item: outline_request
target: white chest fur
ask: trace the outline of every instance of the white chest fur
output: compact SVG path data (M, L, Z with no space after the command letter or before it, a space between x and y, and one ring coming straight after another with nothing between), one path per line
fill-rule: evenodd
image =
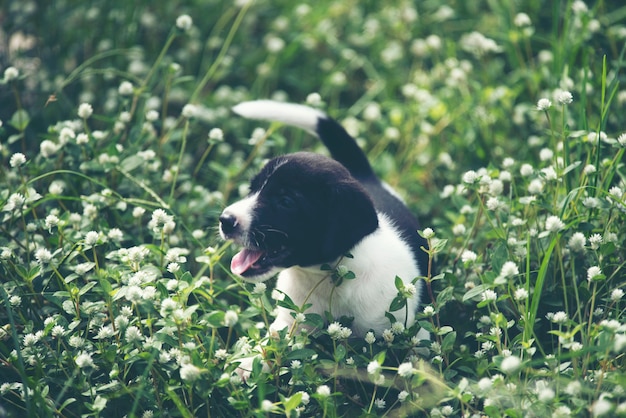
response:
M339 286L335 286L328 271L321 271L320 266L288 268L279 274L276 287L290 297L297 306L312 305L305 313L315 313L323 316L328 311L335 319L344 316L355 318L351 326L354 336L364 336L371 328L378 335L390 326L389 320L385 315L398 292L395 286L395 276L400 277L405 283L409 283L421 274L410 248L399 236L398 232L386 216L379 214L379 228L365 238L350 251L354 258L343 257L338 263L354 273L357 278L345 281ZM407 301L407 307L393 313L397 320L410 326L414 322L416 309L419 303L419 291ZM291 324L293 320L289 310L280 307L278 315L272 326L273 330L281 329ZM415 285L419 289L420 281Z

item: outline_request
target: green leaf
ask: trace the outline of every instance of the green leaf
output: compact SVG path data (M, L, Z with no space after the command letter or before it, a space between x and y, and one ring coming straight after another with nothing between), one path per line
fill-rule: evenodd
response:
M509 258L507 245L506 242L500 240L495 246L494 250L491 254L490 261L494 271L499 272L501 271L503 265Z
M94 281L90 282L89 282L79 290L79 295L82 296L84 295L90 290L98 283Z
M292 397L287 398L283 401L283 405L285 409L286 414L284 415L289 416L290 416L290 412L294 410L294 409L298 407L302 400L302 392L298 392L291 396Z
M211 327L215 328L219 328L223 326L225 313L223 312L225 311L213 311L203 317Z
M393 300L390 305L389 310L392 312L397 311L405 307L407 302L406 298L400 295L397 295Z
M345 346L341 345L338 345L335 350L334 353L334 358L336 362L339 362L345 358L347 352Z
M25 131L30 121L28 113L25 110L21 109L13 113L12 117L8 123L12 126L17 130L21 132Z
M127 172L130 172L137 168L145 163L145 160L136 154L131 156L124 159L119 165L119 167L123 170Z
M474 298L482 294L485 290L489 289L489 286L482 284L480 284L471 289L467 292L464 295L462 300L465 302Z
M310 349L299 349L291 351L284 357L288 360L303 360L312 358L312 357L318 353L314 350Z
M442 351L444 352L448 352L452 350L454 346L454 344L456 340L456 336L457 336L456 332L452 331L452 332L447 333L443 340L441 344Z

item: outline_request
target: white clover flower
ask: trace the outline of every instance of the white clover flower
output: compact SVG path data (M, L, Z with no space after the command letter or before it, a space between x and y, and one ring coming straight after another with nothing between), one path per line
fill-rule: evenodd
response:
M134 88L132 83L128 81L124 81L122 82L121 82L118 88L118 93L123 96L128 96L133 95L134 91Z
M38 263L41 264L45 264L49 263L52 259L52 253L48 250L45 248L38 248L35 252L34 256Z
M501 204L498 198L492 196L487 200L486 205L487 209L491 211L495 211L498 210Z
M527 177L533 174L534 173L534 169L530 164L524 163L520 168L520 174L525 177Z
M119 242L122 241L123 237L123 232L118 228L112 228L107 234L108 238L115 242Z
M573 101L573 96L571 92L563 90L556 92L556 101L563 105L571 104Z
M403 333L405 329L404 324L401 322L397 321L393 323L391 327L391 331L395 334L398 335Z
M600 201L598 198L587 196L589 197L584 198L582 203L584 204L582 205L588 208L595 208L599 207L600 203Z
M18 69L12 66L5 68L4 75L4 80L5 82L9 82L18 78L19 74L19 73Z
M477 254L474 252L470 250L464 250L462 254L461 255L461 259L463 263L468 263L468 262L472 263L476 261L477 259Z
M52 328L51 332L51 335L56 338L60 338L61 337L65 334L65 330L63 326L61 325L56 325Z
M463 235L466 233L466 229L465 225L461 224L457 224L453 226L452 231L454 235L459 236Z
M466 51L471 53L477 57L481 57L488 53L495 52L499 52L501 48L497 44L494 40L486 37L479 32L475 31L468 34L463 35L460 40L461 47Z
M337 339L343 340L347 339L351 336L352 332L352 331L350 328L346 327L342 327L339 334Z
M384 399L378 398L374 401L374 404L377 409L384 409L386 406L386 402Z
M330 396L331 392L330 387L326 385L322 385L317 388L316 392L319 396L326 397Z
M622 289L618 288L617 288L613 290L610 295L610 300L614 302L616 302L622 299L624 295L624 291Z
M337 337L341 331L342 325L338 322L334 322L330 324L329 325L327 329L328 334L333 338Z
M384 329L386 330L383 330L382 335L383 338L386 343L389 344L393 343L394 339L395 339L395 335L392 330L388 329Z
M552 315L550 320L555 323L559 324L563 324L567 322L569 318L567 314L563 311L558 311Z
M529 295L528 291L524 288L519 288L515 290L514 295L514 299L518 301L527 300L529 296Z
M320 94L316 92L315 92L308 94L305 101L308 105L312 106L317 107L323 104L322 99Z
M541 173L545 176L546 180L553 181L553 180L557 180L558 176L556 171L554 167L550 166L545 168L541 169Z
M78 116L83 119L88 119L93 113L93 108L91 104L87 103L81 103L78 108Z
M197 106L193 104L186 104L183 108L181 113L183 117L188 118L192 118L196 116L199 112Z
M540 150L539 157L541 161L547 161L552 159L554 155L554 153L551 149L547 148L543 148Z
M435 233L432 228L425 228L422 232L423 237L427 239L433 238L435 235Z
M494 291L490 289L486 289L481 295L481 300L484 301L491 302L495 302L497 299L497 293Z
M512 261L507 261L502 266L500 275L506 278L514 276L519 274L519 270L517 265L518 264Z
M179 372L181 379L186 382L191 383L195 382L200 376L203 370L189 363L185 363L181 365Z
M59 149L60 147L56 144L50 140L45 139L47 140L43 140L40 144L40 154L45 158L49 158L55 154Z
M473 184L477 182L480 178L480 177L477 172L473 170L470 170L464 173L462 178L464 183L469 184Z
M147 121L152 122L157 121L159 117L159 113L157 110L151 109L146 112L145 117ZM127 116L130 117L130 115Z
M14 153L11 157L9 162L11 167L14 168L22 166L26 161L26 156L22 153L17 152L19 153Z
M397 373L400 377L407 378L411 377L415 372L415 370L413 366L410 362L406 362L399 365Z
M143 340L143 335L141 331L138 327L134 326L131 326L126 329L125 336L125 338L126 342L130 343L139 342Z
M376 340L375 334L372 332L370 331L366 333L365 338L366 343L372 345L370 344L374 344Z
M617 141L620 146L625 147L626 147L626 133L622 133L617 137Z
M14 295L9 298L9 302L11 306L17 307L21 305L22 300L20 296L18 295Z
M429 305L426 305L423 310L423 314L427 317L431 317L435 314L435 310L433 306Z
M590 282L596 280L602 275L602 271L600 267L598 266L593 266L588 268L587 273L587 280Z
M97 231L90 231L85 234L84 241L86 246L92 246L96 245L99 239L100 235Z
M80 369L89 367L91 368L95 367L95 365L92 357L90 353L84 352L82 352L76 357L75 362Z
M537 110L542 111L546 111L552 106L552 102L548 99L546 98L543 98L539 99L536 106Z
M592 250L597 250L602 243L603 239L602 235L598 234L594 234L589 237L589 243L591 247Z
M140 207L135 207L132 212L132 216L135 218L140 218L144 214L146 210L144 208Z
M192 18L188 15L187 14L183 14L183 15L178 16L176 20L176 26L183 31L188 31L192 26L193 22Z
M265 38L265 46L269 53L273 53L274 54L278 53L284 49L285 45L285 41L281 38L277 36L273 35L270 35Z
M543 190L544 186L544 182L540 179L533 179L529 184L527 188L528 192L533 195L541 194Z
M253 289L251 293L254 295L263 295L265 292L267 287L265 283L261 282L259 282L255 284Z
M545 229L550 232L557 232L562 229L566 227L563 221L557 216L551 215L546 220L545 225Z
M406 401L406 400L409 396L409 392L405 391L407 390L403 390L399 393L398 394L398 399L401 403Z
M587 175L589 175L595 173L597 170L594 164L587 164L583 169L583 173Z
M219 142L224 140L224 134L221 128L212 128L209 132L208 136L209 140L215 141Z
M50 230L58 225L60 221L58 217L56 215L52 214L45 217L44 223L45 227L50 231Z
M368 364L367 369L368 374L374 375L377 374L381 371L381 366L376 360L372 361Z
M170 262L172 263L168 263L167 268L168 272L172 273L173 274L179 271L180 269L180 264L176 262Z
M523 27L530 26L532 23L530 17L525 13L517 13L513 21L515 26L519 27Z
M224 323L226 327L231 327L235 325L238 321L238 313L232 310L227 310L224 316Z
M604 393L600 395L599 399L594 402L591 408L592 416L595 417L607 416L612 410L613 406L609 399L611 399L606 397Z

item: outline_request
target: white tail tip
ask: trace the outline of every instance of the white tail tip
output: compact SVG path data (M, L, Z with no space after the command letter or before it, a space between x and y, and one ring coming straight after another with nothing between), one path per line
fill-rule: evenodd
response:
M245 118L272 121L276 121L304 129L316 135L317 124L319 119L327 118L326 114L316 109L303 105L267 100L257 100L239 103L231 109L239 115Z

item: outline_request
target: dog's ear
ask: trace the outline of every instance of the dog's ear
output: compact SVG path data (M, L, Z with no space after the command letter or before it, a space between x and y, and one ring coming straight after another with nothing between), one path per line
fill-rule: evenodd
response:
M344 254L348 251L362 239L378 228L378 217L371 199L363 187L353 179L341 182L333 189L330 201L330 211L329 228L325 237L322 250L326 259L331 260Z

